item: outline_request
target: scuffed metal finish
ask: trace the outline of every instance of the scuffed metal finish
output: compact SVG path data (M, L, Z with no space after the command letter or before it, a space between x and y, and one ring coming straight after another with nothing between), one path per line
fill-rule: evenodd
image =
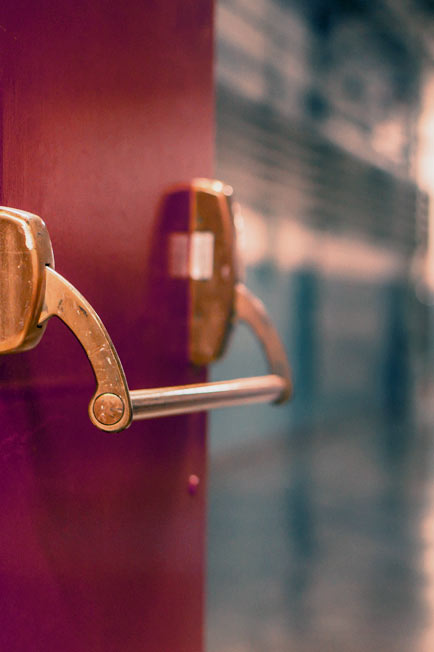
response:
M99 428L109 432L123 430L129 426L132 416L132 411L126 379L121 363L113 344L101 320L93 308L79 292L74 287L55 271L46 267L46 291L43 309L38 323L43 324L52 316L57 316L67 325L80 342L91 364L97 384L95 392L89 404L89 416L93 424ZM107 410L104 406L104 397L111 403L111 408Z
M41 340L44 330L38 327L38 318L41 310L45 287L44 269L46 265L55 265L50 240L44 223L38 216L22 211L0 206L0 254L1 258L0 279L0 353L18 352L32 348Z
M126 380L119 358L105 327L93 308L75 288L53 269L54 262L49 234L42 219L30 213L10 208L0 208L0 248L2 259L0 274L0 352L5 354L33 348L38 344L44 332L47 320L53 316L59 317L70 329L81 343L88 357L95 375L97 386L89 405L89 416L93 424L106 431L117 431L125 429L131 422L132 412ZM111 398L108 402L100 399L106 395Z

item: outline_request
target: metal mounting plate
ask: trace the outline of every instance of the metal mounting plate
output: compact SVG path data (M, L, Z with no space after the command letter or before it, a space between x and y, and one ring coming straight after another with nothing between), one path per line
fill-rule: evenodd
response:
M38 327L38 322L43 302L45 290L45 265L55 266L50 239L43 220L34 214L0 206L0 251L1 257L0 280L0 354L16 352L33 348L37 345L46 327Z
M188 207L189 214L184 221L188 226L188 231L175 231L169 235L169 277L174 278L184 278L189 284L189 300L188 354L190 362L199 366L206 366L220 357L224 350L233 321L235 309L235 286L237 281L236 232L231 207L232 188L218 181L198 178L187 185L174 188L168 196L185 194L189 201L176 203Z

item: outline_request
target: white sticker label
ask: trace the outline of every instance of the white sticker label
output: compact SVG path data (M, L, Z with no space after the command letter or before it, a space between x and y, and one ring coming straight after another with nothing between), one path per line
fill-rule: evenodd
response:
M169 246L169 272L172 277L179 278L190 278L194 280L207 280L212 279L214 263L214 244L215 238L212 232L202 231L204 232L196 232L190 235L185 233L175 233L171 235Z
M194 280L207 280L212 279L214 262L214 234L211 232L196 232L191 236L190 249L190 267L189 265L190 277Z

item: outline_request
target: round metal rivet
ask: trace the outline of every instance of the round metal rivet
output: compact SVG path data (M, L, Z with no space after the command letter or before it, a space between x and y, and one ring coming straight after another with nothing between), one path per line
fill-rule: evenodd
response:
M111 393L105 393L97 397L94 404L93 409L95 417L99 422L105 425L114 425L120 421L124 413L124 404L122 400L118 395Z

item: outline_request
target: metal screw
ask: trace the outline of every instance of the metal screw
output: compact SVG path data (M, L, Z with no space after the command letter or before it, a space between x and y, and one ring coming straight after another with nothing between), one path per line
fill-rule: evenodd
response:
M119 422L124 413L124 404L122 400L118 395L111 393L105 393L99 396L98 396L94 403L93 409L95 417L99 422L105 425L113 425Z

